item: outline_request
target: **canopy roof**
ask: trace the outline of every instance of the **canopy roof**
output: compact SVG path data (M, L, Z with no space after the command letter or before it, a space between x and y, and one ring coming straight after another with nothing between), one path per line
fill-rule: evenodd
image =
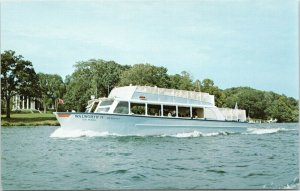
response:
M207 105L214 106L215 104L214 99L214 95L211 95L207 93L191 91L171 89L162 88L147 86L126 86L122 87L117 87L113 89L110 93L109 98L119 98L127 100L135 100L135 99L152 101L161 102L167 102L195 104Z

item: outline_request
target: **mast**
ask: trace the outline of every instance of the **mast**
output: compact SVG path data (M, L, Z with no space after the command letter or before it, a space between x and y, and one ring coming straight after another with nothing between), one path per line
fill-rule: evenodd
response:
M236 102L234 110L235 114L236 120L238 120L238 107L237 102Z

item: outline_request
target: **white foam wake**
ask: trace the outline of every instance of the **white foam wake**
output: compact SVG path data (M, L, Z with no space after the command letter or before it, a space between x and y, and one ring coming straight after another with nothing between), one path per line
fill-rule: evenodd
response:
M62 128L57 128L50 136L50 137L55 138L69 138L86 137L101 137L113 135L118 135L116 134L115 134L107 132L101 132L93 131L89 130L75 129L70 130Z
M172 135L169 136L174 137L181 138L196 137L208 137L213 136L224 135L228 135L228 133L224 132L219 132L205 133L197 131L192 131L194 132L189 132L179 133Z
M151 135L143 134L129 135L118 134L109 132L101 132L89 130L77 129L71 129L57 128L50 136L50 137L55 138L67 138L88 137L96 137L117 136L151 136ZM227 135L234 134L233 132L229 133L230 132L225 132L223 131L206 133L195 130L194 131L188 132L183 132L171 134L152 135L152 136L166 137L166 136L171 137L183 138L196 137L205 137L222 136ZM275 133L281 131L286 131L293 130L295 129L275 128L249 128L248 127L247 132L241 133L244 134L268 134Z
M50 136L50 137L55 138L68 138L87 137L97 137L116 136L134 136L132 135L122 135L114 133L105 132L101 132L89 130L75 129L71 129L57 128ZM229 135L229 133L225 132L217 132L205 133L198 131L194 130L196 131L171 134L165 134L157 135L155 136L162 137L168 137L166 136L173 137L181 138L196 137L206 137L222 135ZM134 135L137 136L141 136L143 137L148 136L152 136L150 135Z
M288 131L288 129L280 128L260 128L262 129L258 128L248 128L247 131L248 132L244 134L268 134L275 133L281 131Z

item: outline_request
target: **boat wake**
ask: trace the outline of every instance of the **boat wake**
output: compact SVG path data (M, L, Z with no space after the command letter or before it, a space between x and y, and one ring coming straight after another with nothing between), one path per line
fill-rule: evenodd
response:
M113 133L105 132L100 132L88 130L79 130L81 129L75 130L71 130L60 128L54 131L50 136L50 137L55 138L68 138L87 137L103 137L114 136L118 137L123 136L139 136L144 137L148 136L161 137L175 137L180 138L199 137L206 137L224 135L228 135L231 133L221 131L221 132L204 133L199 131L187 132L172 134L151 135L125 135Z
M278 189L283 190L281 189L288 190L299 190L299 177L297 177L295 178L287 184L286 184L282 186L280 186L276 184L273 183L275 182L272 182L268 184L263 185L263 189Z
M167 136L181 138L198 137L209 137L213 136L226 135L233 134L231 133L221 131L219 132L205 133L198 131L193 131L193 132L177 133L178 134L168 135L164 135L162 136Z
M229 135L238 134L246 135L253 134L257 135L268 134L276 133L286 131L296 130L296 129L274 128L248 128L246 129L242 132L229 132L225 131L207 132L203 132L195 130L194 131L163 134L165 133L151 135L135 134L118 134L105 131L106 132L101 132L89 130L77 129L72 129L57 128L50 136L50 137L55 138L67 138L88 137L107 137L111 136L115 137L124 136L138 136L145 137L149 136L160 137L168 137L185 138L206 137L225 136Z
M56 129L50 136L50 137L55 138L69 138L86 137L99 137L114 136L118 136L118 134L111 133L107 132L100 132L89 130L84 130L78 129L72 130L60 128L58 129Z
M275 133L283 131L287 131L294 130L296 129L292 129L278 128L248 128L246 133L243 134L258 134L256 135L263 134L268 134Z

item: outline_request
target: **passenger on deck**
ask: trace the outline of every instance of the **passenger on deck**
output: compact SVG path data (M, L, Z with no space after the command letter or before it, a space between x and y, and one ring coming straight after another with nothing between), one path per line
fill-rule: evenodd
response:
M176 111L172 111L172 117L176 117Z

